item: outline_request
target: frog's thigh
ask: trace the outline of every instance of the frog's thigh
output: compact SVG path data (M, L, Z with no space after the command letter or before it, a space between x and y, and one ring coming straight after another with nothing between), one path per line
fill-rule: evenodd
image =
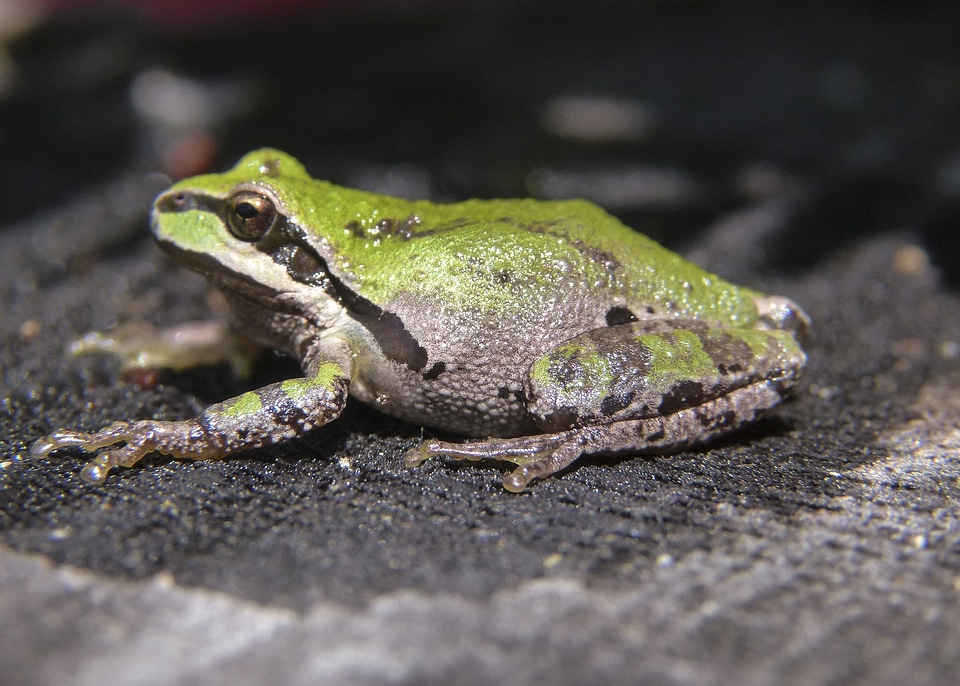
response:
M782 401L783 394L776 380L764 380L737 389L699 405L682 409L668 415L619 421L604 425L583 428L579 431L585 435L584 453L601 454L633 453L638 454L662 454L693 446L701 445L756 421L764 414Z
M606 424L624 420L667 416L686 408L700 407L737 389L769 380L781 391L793 383L802 353L793 337L785 332L748 329L708 329L693 322L670 329L668 324L657 323L663 330L650 332L651 323L638 322L591 331L564 342L532 363L525 384L527 409L546 431L559 431L575 426Z

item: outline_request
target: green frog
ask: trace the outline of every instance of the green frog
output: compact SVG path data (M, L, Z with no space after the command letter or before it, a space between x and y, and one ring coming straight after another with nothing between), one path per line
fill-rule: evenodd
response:
M209 278L226 296L237 328L260 343L299 359L304 376L280 381L213 405L191 420L118 422L98 432L57 431L34 444L30 453L40 457L65 448L99 452L81 472L88 481L102 482L114 466L132 466L150 452L197 460L214 459L290 439L337 419L350 395L391 415L434 429L486 439L472 442L427 441L405 454L406 465L415 466L434 455L452 459L509 461L517 466L502 481L514 493L590 454L661 454L703 444L753 422L780 403L801 374L806 358L799 341L809 319L793 301L737 286L701 269L585 201L476 200L447 204L405 200L337 186L311 177L296 159L277 150L263 149L246 154L232 170L182 180L156 198L151 224L159 245L177 261Z

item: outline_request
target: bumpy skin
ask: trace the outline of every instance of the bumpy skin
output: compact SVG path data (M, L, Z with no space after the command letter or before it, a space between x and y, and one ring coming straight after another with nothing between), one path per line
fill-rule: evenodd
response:
M442 205L380 196L311 179L296 160L273 149L249 153L231 171L184 180L157 198L152 222L158 242L178 260L206 275L226 293L241 331L301 359L306 377L268 386L212 407L192 422L123 422L94 435L60 431L34 445L37 456L68 447L92 450L127 443L97 456L83 475L101 481L113 465L131 465L151 450L193 459L210 459L289 438L338 417L348 392L388 413L424 425L480 437L505 437L466 445L430 441L406 456L412 466L432 455L513 461L520 466L503 481L509 490L520 491L532 480L558 471L586 452L665 452L707 441L752 421L779 403L806 363L796 337L807 317L790 301L740 288L700 269L584 201L478 200Z

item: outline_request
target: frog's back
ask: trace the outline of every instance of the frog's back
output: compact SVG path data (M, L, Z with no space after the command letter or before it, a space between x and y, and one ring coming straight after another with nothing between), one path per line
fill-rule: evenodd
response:
M675 317L694 318L726 325L750 325L757 315L745 290L707 272L626 225L588 201L480 200L443 204L385 199L338 235L350 245L342 253L352 256L346 269L367 298L386 308L399 297L416 293L455 310L516 320L533 309L554 308L554 316L563 316L565 309L580 310L576 303L595 302L601 307L622 311L622 317L650 318Z
M229 173L210 177L228 193L233 184L257 177L257 184L274 187L287 215L310 236L308 241L321 255L333 277L361 299L390 312L395 301L414 297L456 313L468 313L486 320L519 323L532 312L545 309L562 318L581 308L588 300L637 318L690 317L720 326L752 325L757 317L749 292L719 279L626 226L594 204L583 200L543 201L529 199L475 200L446 204L401 199L343 187L311 178L296 160L278 151L266 149L250 153Z

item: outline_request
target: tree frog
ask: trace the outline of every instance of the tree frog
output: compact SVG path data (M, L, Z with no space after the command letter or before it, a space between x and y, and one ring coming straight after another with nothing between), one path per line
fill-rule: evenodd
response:
M204 275L224 292L238 328L256 341L300 359L304 376L274 383L213 405L191 421L121 421L93 434L59 430L34 444L31 454L42 457L65 447L100 453L81 472L89 481L102 482L114 466L131 466L153 451L187 459L220 459L239 451L284 441L338 418L349 394L390 414L431 428L484 439L465 443L430 440L405 454L406 465L415 466L432 456L469 460L503 460L517 465L502 481L514 493L590 454L660 454L702 444L752 422L779 403L798 379L807 359L798 341L809 320L792 301L736 286L692 264L585 201L476 200L447 204L405 200L342 187L310 177L298 160L277 150L263 149L245 155L231 171L181 180L156 198L150 223L159 245L180 262Z

